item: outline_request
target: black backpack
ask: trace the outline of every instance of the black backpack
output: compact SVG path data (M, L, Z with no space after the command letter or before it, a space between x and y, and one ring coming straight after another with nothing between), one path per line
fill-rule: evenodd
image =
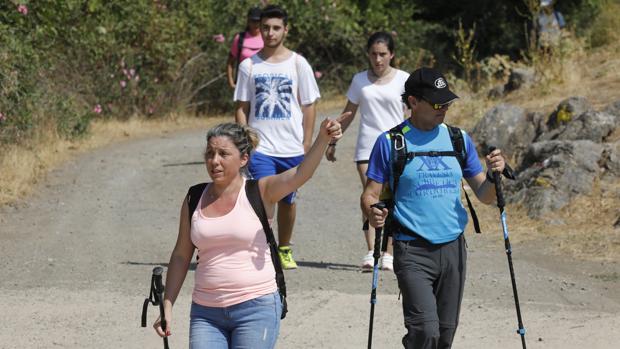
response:
M281 319L284 319L288 311L286 299L286 287L283 270L278 256L277 245L273 232L269 224L265 209L261 197L257 180L251 179L246 180L245 190L249 201L262 224L271 253L271 258L276 274L276 281L282 303L282 310ZM189 207L189 217L190 223L193 213L196 209L201 196L208 183L200 183L189 188L186 199Z
M457 127L446 125L448 130L453 149L452 151L408 152L404 135L400 124L389 130L389 133L392 147L391 158L393 178L392 197L392 201L395 200L399 179L403 172L407 162L417 156L430 156L434 157L443 156L452 156L457 158L457 159L462 170L465 165L465 160L467 156L464 139L461 130ZM418 236L399 223L394 217L388 217L390 229L390 234L397 230L406 234ZM478 217L468 196L467 192L463 189L476 233L481 233ZM387 206L394 206L394 201ZM394 212L391 208L390 212Z
M235 80L234 78L235 83L237 82L239 66L241 62L241 52L243 48L244 38L245 40L245 31L238 33L237 54L236 64L235 73Z

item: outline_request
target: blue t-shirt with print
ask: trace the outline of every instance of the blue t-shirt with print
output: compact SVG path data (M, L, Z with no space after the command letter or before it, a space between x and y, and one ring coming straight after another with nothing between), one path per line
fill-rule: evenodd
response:
M461 179L473 177L482 172L483 168L477 156L475 145L469 136L463 131L467 157L462 171L456 157L452 156L433 157L429 156L417 156L407 162L396 192L394 216L401 224L435 245L455 240L464 230L468 220L467 213L461 202ZM408 152L449 151L453 149L447 126L442 124L429 131L418 130L407 120L400 125L404 134ZM370 156L367 177L375 182L382 183L389 181L391 189L393 184L390 159L391 145L388 132L384 132L377 139ZM395 231L395 240L410 240L415 238Z

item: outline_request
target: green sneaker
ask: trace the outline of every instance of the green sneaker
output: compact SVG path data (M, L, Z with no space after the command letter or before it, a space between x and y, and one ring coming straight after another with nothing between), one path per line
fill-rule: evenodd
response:
M280 246L282 247L278 247L278 252L279 258L281 262L282 268L286 270L291 269L296 269L297 265L294 259L293 260L292 250L290 246Z

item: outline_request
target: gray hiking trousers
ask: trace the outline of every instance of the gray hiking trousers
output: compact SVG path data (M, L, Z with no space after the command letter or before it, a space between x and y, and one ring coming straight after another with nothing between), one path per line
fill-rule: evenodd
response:
M466 245L463 233L456 240L443 244L432 244L421 238L411 241L394 241L394 269L402 295L404 320L408 332L402 340L404 347L408 349L447 349L451 348L458 322L466 272Z

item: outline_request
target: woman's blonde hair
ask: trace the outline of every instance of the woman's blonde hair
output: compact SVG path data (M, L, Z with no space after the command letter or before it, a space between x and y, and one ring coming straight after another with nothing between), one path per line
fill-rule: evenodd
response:
M210 129L207 133L206 137L207 143L213 137L217 137L224 136L230 139L242 155L246 154L249 156L253 150L257 147L259 140L256 131L246 125L242 125L235 123L222 123Z

